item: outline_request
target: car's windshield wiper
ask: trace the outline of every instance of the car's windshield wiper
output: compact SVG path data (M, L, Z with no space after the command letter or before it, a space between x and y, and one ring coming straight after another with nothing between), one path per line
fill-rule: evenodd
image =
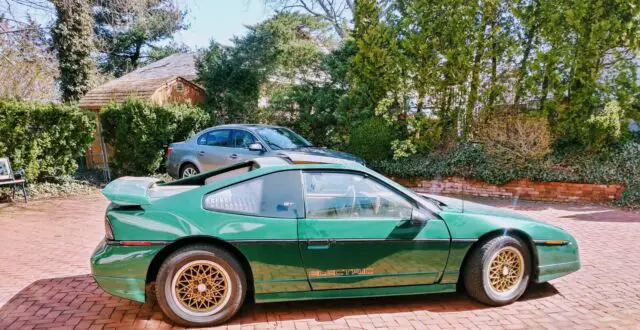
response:
M273 148L279 150L281 150L286 149L268 140L265 140L267 144L271 146Z
M296 146L287 148L283 148L286 150L297 150L299 149L313 147L310 145L299 145L301 146Z

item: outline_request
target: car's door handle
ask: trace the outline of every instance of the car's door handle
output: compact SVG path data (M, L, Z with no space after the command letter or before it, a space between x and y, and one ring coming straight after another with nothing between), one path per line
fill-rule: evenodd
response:
M205 151L201 151L200 150L199 155L204 155L205 153Z
M238 155L236 154L231 154L229 157L229 158L234 159L238 158Z
M336 240L332 239L325 239L321 240L308 240L307 243L307 248L311 250L322 250L327 249L329 248L331 244L336 242Z

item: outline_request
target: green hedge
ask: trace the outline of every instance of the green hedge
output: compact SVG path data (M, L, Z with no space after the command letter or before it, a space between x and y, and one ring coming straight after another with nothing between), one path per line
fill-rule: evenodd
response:
M480 180L494 184L503 184L509 181L525 178L536 182L554 182L597 183L601 184L620 183L625 184L625 190L619 204L627 206L640 206L640 143L629 142L605 156L599 155L584 155L576 157L552 158L537 162L530 162L522 166L518 166L496 158L487 157L481 145L468 143L461 144L452 150L411 157L395 161L382 161L371 164L376 170L387 175L404 178L417 177L428 179L456 176Z
M0 157L9 156L13 169L22 168L26 171L26 177L30 180L38 180L53 176L70 175L77 169L77 158L83 155L92 142L95 125L94 117L89 113L75 106L4 100L0 100Z
M121 104L111 104L104 109L100 115L104 138L106 143L113 147L114 153L111 162L118 175L128 174L135 175L146 175L156 173L162 162L164 151L164 146L176 141L183 140L208 124L209 118L205 111L198 107L184 104L156 105L146 101L131 99Z
M360 157L368 162L372 162L384 160L390 158L391 152L391 141L395 139L393 130L386 124L385 120L379 117L374 117L363 122L362 124L352 128L350 133L349 144L347 151Z

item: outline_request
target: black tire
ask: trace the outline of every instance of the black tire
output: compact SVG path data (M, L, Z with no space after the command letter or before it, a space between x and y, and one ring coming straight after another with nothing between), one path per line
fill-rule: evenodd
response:
M159 270L156 281L156 295L158 303L165 315L176 324L187 327L220 325L234 316L243 304L246 294L246 277L239 262L229 253L223 249L208 245L194 245L182 248L171 254L163 263ZM224 294L221 302L210 311L198 312L181 303L174 290L174 277L184 267L188 267L194 263L207 263L220 268L227 276L221 275L228 282L226 286L228 291ZM210 312L213 314L203 315Z
M187 164L182 165L180 169L179 176L180 179L191 176L199 174L200 172L196 166L190 163L185 163ZM186 175L184 173L188 171L192 171L196 174Z
M531 268L531 259L529 251L525 244L520 240L514 237L508 236L501 236L492 239L477 247L471 254L465 265L464 272L464 284L468 294L473 298L487 305L499 306L509 304L517 300L526 290L530 280ZM502 292L494 287L489 280L489 268L494 258L501 251L505 251L518 260L524 265L522 271L514 271L508 267L497 268L502 270L498 270L498 276L514 276L514 283ZM520 257L514 252L519 251ZM519 283L515 281L519 278Z

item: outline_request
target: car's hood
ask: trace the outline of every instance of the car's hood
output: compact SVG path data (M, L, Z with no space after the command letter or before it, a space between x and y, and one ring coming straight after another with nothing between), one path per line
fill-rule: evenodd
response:
M521 220L538 221L530 217L514 211L502 208L499 208L468 201L461 199L436 195L422 194L427 197L434 199L443 203L442 207L446 210L452 212L457 212L471 214L475 214L492 216L505 218L509 218Z
M295 161L294 157L295 158L300 158L304 155L308 155L322 157L329 157L343 159L359 163L364 165L364 161L360 158L354 155L347 153L324 148L312 147L304 147L291 150L280 150L279 153L289 157Z

